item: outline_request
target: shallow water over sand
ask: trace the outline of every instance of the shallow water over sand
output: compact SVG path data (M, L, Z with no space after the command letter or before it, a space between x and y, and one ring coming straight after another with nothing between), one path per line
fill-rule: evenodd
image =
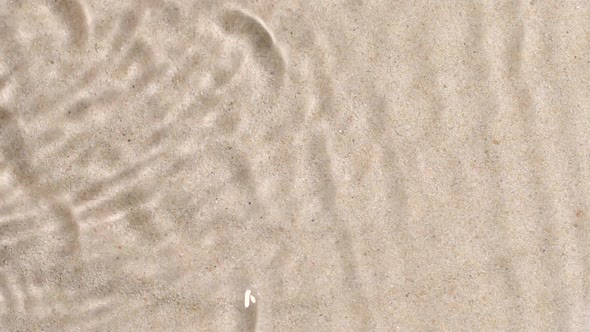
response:
M542 1L458 2L444 6L435 2L198 1L0 1L0 331L160 331L257 331L590 330L590 67L588 28L590 5L587 1ZM244 304L247 289L256 301Z

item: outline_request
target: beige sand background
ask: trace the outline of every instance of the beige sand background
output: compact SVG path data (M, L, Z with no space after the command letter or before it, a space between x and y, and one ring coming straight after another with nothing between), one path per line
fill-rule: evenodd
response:
M178 1L0 0L0 331L590 331L590 1L548 1ZM244 292L250 288L258 301L245 309Z

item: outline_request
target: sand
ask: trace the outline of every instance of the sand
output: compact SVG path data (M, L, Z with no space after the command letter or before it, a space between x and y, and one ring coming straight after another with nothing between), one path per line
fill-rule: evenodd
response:
M554 1L231 1L0 0L0 331L590 331L590 3L586 0Z

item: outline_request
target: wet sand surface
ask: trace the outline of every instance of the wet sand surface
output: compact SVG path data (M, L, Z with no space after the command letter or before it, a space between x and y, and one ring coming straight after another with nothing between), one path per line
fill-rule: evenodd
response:
M590 1L554 1L180 1L0 0L0 331L589 331L590 325ZM244 294L249 289L256 301L246 308Z

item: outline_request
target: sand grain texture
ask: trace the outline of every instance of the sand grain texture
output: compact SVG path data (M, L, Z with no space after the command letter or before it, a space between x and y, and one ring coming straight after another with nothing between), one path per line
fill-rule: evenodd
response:
M590 325L590 1L180 1L0 0L0 331L549 331L589 331ZM257 301L244 308L244 292L250 288Z

